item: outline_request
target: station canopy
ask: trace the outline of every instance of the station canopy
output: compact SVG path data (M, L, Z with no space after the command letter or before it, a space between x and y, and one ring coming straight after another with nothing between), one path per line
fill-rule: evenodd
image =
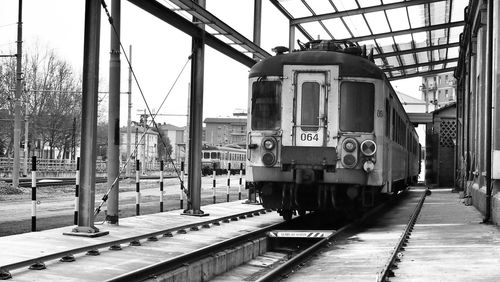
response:
M346 39L361 45L366 45L368 51L373 48L375 63L384 70L390 80L435 74L454 70L457 65L459 53L459 39L464 27L464 10L469 0L410 0L406 1L398 0L270 0L284 14L290 19L290 24L295 26L308 40L319 39Z
M300 32L306 40L325 39L348 40L367 47L368 51L373 49L375 63L384 70L389 80L393 80L453 71L457 64L459 53L459 39L464 27L464 10L470 0L303 0L269 0L280 12L288 18L290 25ZM239 60L244 62L246 57L261 59L271 55L191 0L162 0L163 6L186 19L190 16L194 16L203 24L208 35L227 44L245 56ZM144 3L144 1L128 0L132 2Z

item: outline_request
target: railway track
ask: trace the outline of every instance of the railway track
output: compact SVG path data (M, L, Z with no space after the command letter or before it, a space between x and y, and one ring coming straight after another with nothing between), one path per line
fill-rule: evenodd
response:
M117 259L116 251L123 251L125 259L133 254L136 258L151 257L151 253L165 251L164 257L168 259L153 259L157 262L149 265L134 264L135 269L118 275L109 274L92 278L81 273L79 280L86 281L95 280L122 281L142 281L147 279L166 275L170 272L175 271L187 265L193 265L197 261L213 256L218 253L228 249L237 249L239 245L250 242L257 245L257 250L251 250L252 254L259 251L259 240L263 240L265 232L270 229L279 228L284 224L280 219L277 224L258 224L266 226L258 228L254 231L234 236L200 247L191 246L192 250L184 253L180 251L173 251L174 255L164 250L169 247L174 249L181 237L192 236L198 236L196 231L220 228L239 229L237 222L252 218L263 217L267 214L271 216L271 210L257 209L255 210L198 222L115 240L86 245L42 255L0 266L0 280L13 279L17 281L30 281L34 277L24 275L35 270L56 269L56 274L51 273L49 277L58 277L57 268L89 269L105 260L107 255L110 260ZM112 265L100 265L104 267L112 267ZM190 238L191 243L197 241ZM83 239L80 243L88 243ZM99 263L92 261L100 259ZM212 231L210 236L215 237Z
M75 185L75 178L41 178L37 180L37 187L60 186L71 185ZM32 184L32 179L23 178L19 180L19 187L30 188ZM107 183L107 177L96 177L96 183ZM159 179L159 176L144 176L140 179ZM0 181L3 181L7 183L12 183L12 179L0 179ZM175 176L165 176L164 179L171 178L175 178ZM124 178L120 178L123 180Z
M243 270L234 269L232 273L213 279L217 281L232 281L236 278L247 281L279 281L283 280L300 281L353 281L385 281L394 276L394 270L403 255L404 248L408 242L410 235L426 196L430 191L424 190L415 205L402 207L399 205L389 209L394 203L387 203L374 209L358 220L344 225L329 235L305 247L296 250L292 256L274 261L275 266L263 273L258 267L255 274L242 274ZM394 216L400 216L409 214L409 220L395 231L374 226L373 219L384 214L391 213L396 210ZM383 245L379 241L369 242L370 247L362 246L359 242L367 243L370 239L358 239L362 238L374 238L382 235L387 232L396 232L399 236L390 235ZM324 258L337 256L338 260L325 261ZM325 271L318 275L318 269ZM343 249L353 249L349 251L342 252ZM372 227L376 230L369 234ZM412 207L414 211L408 212ZM355 248L356 244L361 245Z

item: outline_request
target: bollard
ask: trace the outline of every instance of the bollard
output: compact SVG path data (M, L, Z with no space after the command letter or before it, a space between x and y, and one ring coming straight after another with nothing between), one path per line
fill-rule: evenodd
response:
M138 160L136 160L136 215L140 215L140 161Z
M238 199L241 200L241 196L242 182L243 167L243 163L240 163L240 175L239 180L238 195Z
M229 194L230 184L231 168L231 163L228 162L227 183L226 194L227 198L227 202L229 202L229 198L230 198Z
M216 164L214 161L213 166L213 204L217 203L216 202Z
M164 186L163 179L164 163L162 159L160 162L160 212L163 212L164 208L164 199L163 201L164 193Z
M79 196L80 176L80 157L77 157L76 164L75 186L75 196L74 215L74 224L77 225L78 223L78 218L79 200Z
M31 214L32 218L31 219L31 230L32 232L36 231L36 206L37 202L36 195L36 156L32 156L32 205Z
M181 162L181 175L180 192L180 209L183 209L183 197L184 181L185 177L184 168L184 162Z

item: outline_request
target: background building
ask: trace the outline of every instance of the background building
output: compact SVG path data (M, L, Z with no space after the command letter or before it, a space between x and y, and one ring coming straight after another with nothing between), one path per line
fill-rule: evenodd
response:
M426 101L429 105L429 106L426 112L429 112L447 105L456 101L456 80L453 75L453 72L444 73L435 75L425 76L422 77L422 84L420 88L422 92L422 100Z
M245 147L246 145L246 126L247 122L246 113L240 110L236 110L232 117L216 118L206 118L204 122L206 126L204 132L204 143L210 145L220 146L232 144L236 144Z
M180 127L170 124L165 123L157 125L160 131L162 136L166 137L170 140L170 144L172 148L171 158L179 162L185 159L185 147L184 132L186 129L186 127ZM163 146L163 144L159 144L159 146Z

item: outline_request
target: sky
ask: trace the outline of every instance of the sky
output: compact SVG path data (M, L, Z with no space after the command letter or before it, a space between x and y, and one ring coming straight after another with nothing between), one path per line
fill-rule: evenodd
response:
M121 26L121 41L128 55L130 45L132 45L132 65L149 108L156 111L173 85L173 89L158 114L165 115L187 115L188 94L190 78L190 62L185 68L175 86L173 84L187 60L191 49L191 38L175 28L147 13L127 1L122 1ZM85 1L51 0L23 0L23 48L29 49L38 46L53 49L60 58L71 63L76 74L82 74ZM207 46L205 51L204 95L203 118L232 116L234 109L247 109L248 81L248 68ZM253 0L207 0L206 9L249 39L253 39ZM263 0L261 47L270 53L273 46L288 46L288 20L268 1ZM13 54L16 49L18 0L0 0L0 54ZM110 36L110 26L103 10L101 10L100 75L100 91L108 91ZM418 87L421 83L421 77L392 82L396 90L420 99ZM138 114L144 111L146 105L135 81L132 88L132 120L138 120ZM121 92L128 92L128 65L122 53L121 60ZM157 122L165 122L184 127L187 118L182 116L157 116ZM121 94L120 126L125 126L127 120L128 98L126 94ZM296 36L300 39L300 33L296 32ZM105 1L110 6L111 0Z

